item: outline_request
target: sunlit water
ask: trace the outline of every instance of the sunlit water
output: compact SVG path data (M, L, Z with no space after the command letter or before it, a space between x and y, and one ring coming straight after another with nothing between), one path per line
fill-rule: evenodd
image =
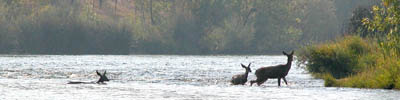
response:
M323 87L323 80L313 78L301 68L293 64L287 78L289 86L284 84L278 88L276 79L270 79L261 86L254 86L250 87L249 84L242 86L236 86L230 85L229 81L233 75L243 73L244 69L240 67L240 63L246 64L253 63L251 67L254 72L249 74L249 81L256 78L254 74L255 70L263 66L282 64L286 63L286 57L282 56L180 56L158 55L139 55L119 56L111 55L65 56L52 55L50 56L16 56L4 55L0 57L0 100L9 99L45 99L49 100L60 99L72 100L99 99L172 99L290 99L317 99L321 100L334 99L359 99L363 100L368 99L390 99L397 100L400 96L400 92L395 90L345 88ZM99 77L95 74L95 70L103 71L107 69L107 75L110 80L106 85L92 84L65 84L69 81L96 81Z

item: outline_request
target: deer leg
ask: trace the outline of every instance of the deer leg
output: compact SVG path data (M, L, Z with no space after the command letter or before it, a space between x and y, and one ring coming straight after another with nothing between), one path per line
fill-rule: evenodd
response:
M288 85L287 81L285 77L283 77L283 79L286 85Z
M281 80L281 78L278 78L278 86L280 86Z
M257 82L258 86L259 86L268 80L269 79L263 79L261 80L260 80Z
M250 81L251 84L250 85L251 87L253 83L255 83L259 84L260 78L258 78L255 80Z
M260 85L268 79L263 79L265 80L258 78L255 80L250 81L250 85L251 87L253 83L257 83L258 87Z
M250 80L250 86L252 86L252 84L256 82L256 80L252 80L251 82Z
M245 85L246 82L241 82L241 85Z

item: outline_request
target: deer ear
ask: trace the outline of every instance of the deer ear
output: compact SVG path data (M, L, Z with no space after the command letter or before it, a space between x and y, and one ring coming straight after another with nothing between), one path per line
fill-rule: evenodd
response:
M284 51L281 52L285 55L289 55Z
M105 77L106 71L106 69L103 74Z
M293 50L290 55L293 55L294 54L294 50Z
M249 65L246 67L250 68L251 64L250 62Z
M241 66L244 68L246 68L246 66L241 63Z
M97 69L96 71L97 75L101 76L101 75L98 71Z

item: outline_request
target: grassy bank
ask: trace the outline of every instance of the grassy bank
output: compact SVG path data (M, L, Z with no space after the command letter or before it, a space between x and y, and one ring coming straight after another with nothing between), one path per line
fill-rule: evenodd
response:
M379 45L376 39L364 38L357 36L345 36L347 37L340 38L335 41L328 43L316 45L309 46L303 47L299 54L298 59L300 63L305 65L307 70L315 76L321 78L325 80L325 86L355 87L360 88L375 88L396 89L400 89L400 59L393 50L387 50L383 43Z

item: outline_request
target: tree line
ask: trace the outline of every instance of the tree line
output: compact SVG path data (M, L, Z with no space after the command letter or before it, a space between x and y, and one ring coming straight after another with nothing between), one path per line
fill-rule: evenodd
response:
M354 11L358 8L377 4L380 0L366 0L362 2L355 0L38 0L0 0L0 53L6 54L10 53L25 54L270 54L279 53L283 50L291 50L310 43L327 41L344 34L344 30L350 30L350 26L357 23L350 23Z

